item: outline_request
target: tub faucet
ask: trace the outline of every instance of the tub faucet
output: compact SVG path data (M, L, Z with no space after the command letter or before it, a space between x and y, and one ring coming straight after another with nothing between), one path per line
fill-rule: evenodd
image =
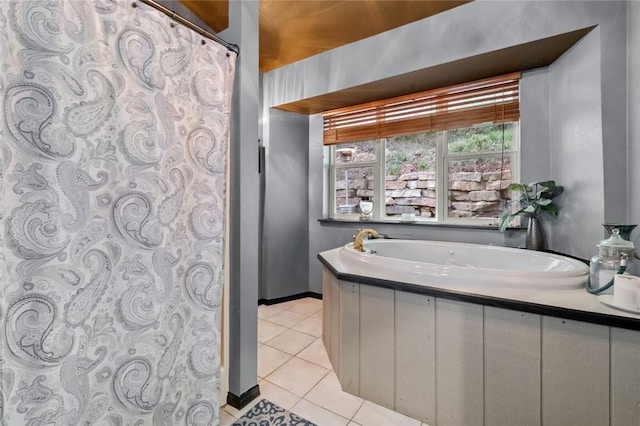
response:
M357 234L354 239L353 246L353 248L359 251L364 252L363 241L364 237L370 235L374 238L376 238L380 235L373 229L369 228L365 228L365 229L360 230Z

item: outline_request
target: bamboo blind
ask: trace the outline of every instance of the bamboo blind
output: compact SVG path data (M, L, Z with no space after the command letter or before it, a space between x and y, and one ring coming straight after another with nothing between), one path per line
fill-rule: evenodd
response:
M374 102L324 112L324 144L329 145L337 143L362 141L392 136L473 126L477 124L515 121L519 120L519 88L520 72L456 85Z

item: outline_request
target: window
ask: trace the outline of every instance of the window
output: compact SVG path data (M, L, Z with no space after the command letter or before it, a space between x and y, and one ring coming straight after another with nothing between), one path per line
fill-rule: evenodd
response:
M519 142L519 106L518 91L519 75L505 76L351 108L325 113L325 143L330 145L330 189L332 218L356 221L361 213L358 206L359 200L374 200L373 219L395 221L405 219L429 222L451 222L467 224L495 224L510 194L507 188L512 180L518 180Z

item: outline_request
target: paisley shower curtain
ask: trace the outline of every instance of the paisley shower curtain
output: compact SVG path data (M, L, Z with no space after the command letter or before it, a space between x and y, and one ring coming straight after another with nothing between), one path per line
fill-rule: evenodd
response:
M206 425L218 423L223 269L226 153L231 92L236 57L223 46L203 38L149 6L129 0L1 0L0 5L0 345L1 423L7 425L174 425Z

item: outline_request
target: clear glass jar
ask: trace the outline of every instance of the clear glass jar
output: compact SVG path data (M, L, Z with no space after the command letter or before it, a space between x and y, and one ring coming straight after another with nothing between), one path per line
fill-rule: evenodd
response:
M374 207L371 197L363 196L358 204L360 212L360 221L367 221L372 219L373 205Z
M605 286L611 282L622 266L625 266L625 272L631 272L632 267L631 263L635 252L634 244L632 242L625 240L621 237L618 229L613 229L611 237L598 243L598 254L592 257L590 263L590 287L594 290ZM613 286L600 294L613 294Z

